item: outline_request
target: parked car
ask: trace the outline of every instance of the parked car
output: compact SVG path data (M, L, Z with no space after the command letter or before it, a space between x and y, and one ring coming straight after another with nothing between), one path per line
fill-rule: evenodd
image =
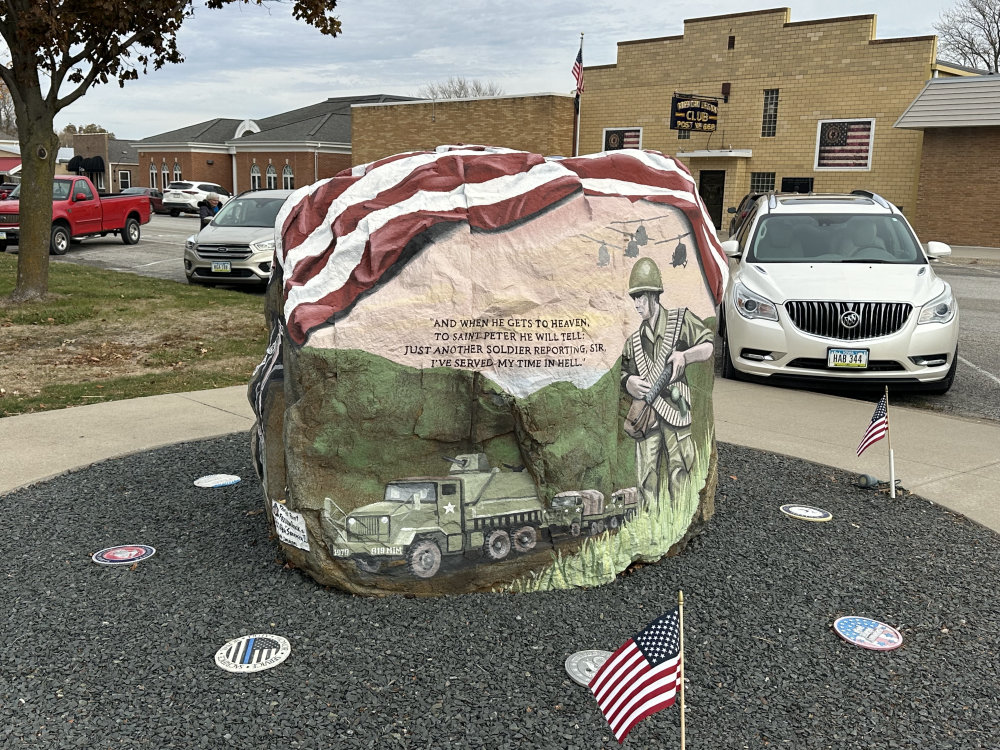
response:
M184 257L185 272L189 283L211 285L217 284L266 285L270 278L275 246L275 222L278 212L292 190L261 190L243 193L224 205L209 223L199 233L188 238L185 244Z
M729 236L731 237L750 213L756 201L764 194L760 192L750 192L742 198L738 206L729 208L728 213L734 214L729 225Z
M161 214L165 214L170 212L163 206L163 193L157 189L148 187L129 187L120 192L124 195L146 195L149 200L151 209L154 213Z
M199 213L199 205L209 193L217 193L220 197L220 203L224 204L231 198L231 194L224 188L215 183L196 181L176 181L168 184L163 194L163 207L173 216L177 216L181 213Z
M124 244L138 244L141 234L140 225L150 221L150 202L144 195L100 195L91 181L86 176L56 176L53 181L52 200L52 223L50 239L50 254L65 255L72 240L92 236L120 235ZM8 244L18 244L20 231L19 197L21 189L20 185L12 191L7 200L0 201L0 252L5 251Z
M952 253L945 243L929 242L925 253L914 232L898 208L872 192L833 195L769 194L758 199L735 237L721 244L733 267L722 309L722 375L731 378L747 374L764 378L876 384L902 384L937 393L945 393L952 384L956 370L960 312L950 285L936 275L929 261Z

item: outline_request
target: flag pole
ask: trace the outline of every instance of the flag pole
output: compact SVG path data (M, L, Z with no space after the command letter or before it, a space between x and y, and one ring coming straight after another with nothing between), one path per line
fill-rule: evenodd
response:
M579 87L576 91L576 108L574 126L573 151L573 157L579 156L579 137L580 115L582 107L582 99ZM581 31L580 50L580 54L582 58L584 35Z
M683 604L683 591L679 589L679 602L678 606L679 616L680 642L680 658L679 662L680 674L680 728L681 750L685 750L685 695L684 682L685 674L684 645Z
M890 498L893 499L896 497L895 485L894 456L891 444L891 421L889 418L889 409L888 388L887 384L885 388L886 408L886 434L889 456L889 470Z

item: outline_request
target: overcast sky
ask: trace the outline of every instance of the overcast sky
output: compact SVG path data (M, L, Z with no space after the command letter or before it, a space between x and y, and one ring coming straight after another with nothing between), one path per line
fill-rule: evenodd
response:
M178 45L186 60L128 82L122 90L115 84L98 86L57 116L56 127L97 123L122 138L137 139L215 118L261 118L337 96L383 93L415 96L423 85L455 76L496 82L508 94L571 92L574 85L570 70L584 32L584 65L614 64L617 41L683 34L683 19L778 7L780 2L747 3L734 0L707 0L699 4L674 0L463 0L437 3L426 0L340 0L337 13L343 23L343 34L332 39L293 19L288 4L265 7L238 5L214 12L199 7L180 32ZM953 3L927 0L845 0L835 3L810 0L792 5L791 21L877 13L877 38L932 35L934 21Z

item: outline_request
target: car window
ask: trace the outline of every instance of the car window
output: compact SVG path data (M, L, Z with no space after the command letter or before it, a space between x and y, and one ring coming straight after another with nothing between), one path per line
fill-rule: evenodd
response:
M74 197L82 193L87 200L93 199L93 193L88 183L83 180L77 180L73 188L75 192Z
M53 200L65 200L69 198L71 186L71 182L68 180L56 180L53 184ZM14 192L19 192L19 188L18 190Z
M256 198L248 197L231 200L223 206L213 220L214 226L265 227L273 227L278 212L285 201L283 197L271 198Z
M167 188L169 190L184 190L192 188L192 184L188 182L170 182Z
M926 259L910 229L897 215L839 214L772 214L762 217L756 226L747 257L747 262L776 263L831 263L854 262L897 263L925 263Z

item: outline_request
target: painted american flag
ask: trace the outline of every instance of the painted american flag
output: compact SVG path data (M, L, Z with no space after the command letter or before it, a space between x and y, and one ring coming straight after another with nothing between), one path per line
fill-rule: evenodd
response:
M637 128L632 129L625 129L605 130L604 150L608 151L613 150L639 148L641 140L641 131Z
M727 262L693 178L685 165L655 151L627 150L551 160L529 152L487 146L440 146L435 150L399 154L356 167L296 191L285 203L276 218L276 255L283 286L283 309L287 332L292 342L303 345L310 331L348 313L354 302L374 289L415 251L409 242L436 226L466 222L472 230L494 231L520 223L572 196L618 196L675 206L689 217L709 289L717 304L721 299L728 273Z
M583 68L582 45L582 41L579 51L572 68L572 73L574 77L576 85L576 95L578 96L584 92L584 75Z
M861 440L857 450L858 457L871 445L887 436L889 428L887 409L887 394L884 394L876 406L870 424Z
M251 636L237 640L224 655L233 663L241 665L252 665L265 661L279 652L280 644L275 640L270 638L257 636Z
M820 128L817 168L859 169L869 167L873 121L869 120L835 121L821 123Z
M679 609L675 608L649 624L640 632L617 649L598 670L588 685L596 699L618 742L622 743L634 726L643 719L674 704L681 685L683 656L680 647Z

